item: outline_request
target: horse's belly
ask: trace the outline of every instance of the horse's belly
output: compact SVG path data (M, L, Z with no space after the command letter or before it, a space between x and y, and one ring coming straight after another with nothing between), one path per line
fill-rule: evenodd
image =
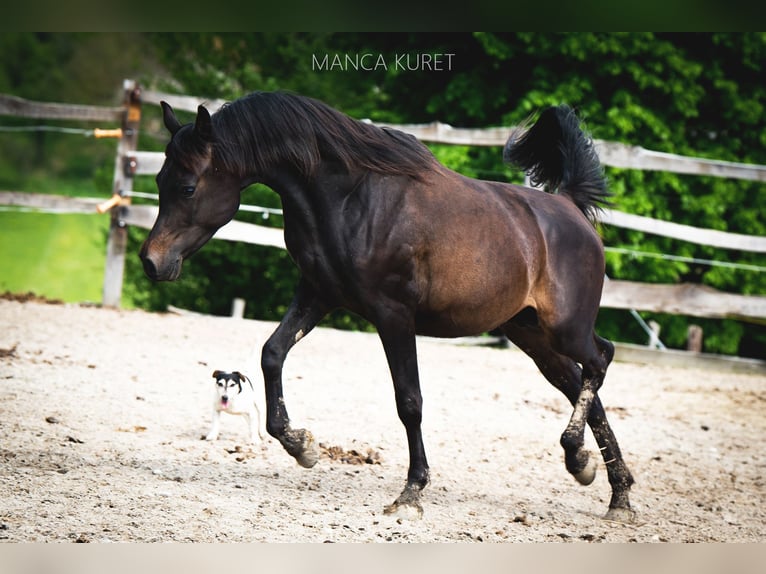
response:
M530 304L528 284L525 277L518 277L516 281L509 281L507 276L491 276L485 272L483 277L466 278L442 281L438 287L432 286L428 298L423 301L416 313L416 329L419 334L441 337L451 337L475 335L491 330L505 323L526 306Z
M503 309L496 312L489 312L482 310L466 309L449 310L437 313L433 312L422 312L416 313L415 322L417 334L427 336L448 338L479 335L492 330L508 321L512 317L522 309Z
M448 338L479 335L492 329L493 326L488 327L472 322L454 321L450 316L424 314L416 316L416 334L433 337Z

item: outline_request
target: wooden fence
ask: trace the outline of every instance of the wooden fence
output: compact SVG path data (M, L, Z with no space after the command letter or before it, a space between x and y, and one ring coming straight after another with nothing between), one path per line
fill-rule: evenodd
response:
M164 153L140 151L136 148L141 104L159 104L160 99L167 101L178 110L195 112L200 103L215 111L224 102L151 91L140 91L133 83L125 81L123 106L118 108L99 108L38 103L0 95L0 114L21 115L27 117L111 121L120 122L120 138L116 155L112 198L106 202L85 199L5 192L0 192L0 204L75 211L110 210L111 220L102 303L107 306L119 306L124 266L126 225L151 228L158 212L155 206L131 205L130 194L134 175L156 175L164 160ZM671 313L703 317L730 318L761 323L766 322L766 297L727 294L699 284L657 285L635 282L611 280L606 282L602 299L602 307ZM596 141L603 164L618 167L766 181L766 166L672 155L613 142ZM697 228L606 209L602 219L603 223L717 247L762 253L766 253L766 238ZM471 145L502 146L512 128L462 129L438 123L423 125L387 125L409 132L425 141ZM234 220L219 230L215 238L284 248L283 231Z
M10 115L27 118L106 122L120 126L109 129L95 128L89 132L94 137L112 137L118 139L112 187L112 199L106 203L99 202L94 205L87 200L5 192L0 195L0 205L19 205L63 211L64 206L77 212L90 205L94 211L102 213L110 210L110 227L108 240L102 301L104 305L116 307L120 305L127 240L127 230L120 209L110 209L120 204L125 191L132 188L134 171L129 155L136 150L141 116L140 89L133 80L125 80L123 84L123 101L120 107L89 106L60 103L34 102L10 95L0 94L0 115Z

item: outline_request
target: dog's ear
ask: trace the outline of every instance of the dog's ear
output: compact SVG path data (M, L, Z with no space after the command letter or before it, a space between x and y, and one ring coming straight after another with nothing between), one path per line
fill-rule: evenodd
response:
M246 378L246 377L239 372L240 371L235 371L231 374L240 382L244 382Z
M211 376L217 380L221 378L225 373L219 370L215 370Z

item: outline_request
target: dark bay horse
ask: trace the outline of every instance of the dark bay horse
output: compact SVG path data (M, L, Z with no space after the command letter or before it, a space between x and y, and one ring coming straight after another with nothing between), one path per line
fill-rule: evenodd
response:
M526 171L551 193L516 185L470 179L445 168L414 136L356 121L317 100L291 94L258 92L226 105L213 115L200 105L194 124L181 125L170 106L163 102L164 123L172 135L158 179L160 213L140 253L146 274L154 280L175 280L185 259L202 247L238 211L241 189L260 181L280 195L283 207L285 243L302 276L282 322L263 347L262 360L267 409L267 429L304 468L318 461L318 447L309 430L292 428L283 398L282 367L288 351L330 311L343 306L369 320L378 329L393 379L397 412L406 430L410 463L404 490L385 512L422 515L421 492L430 479L421 430L422 405L416 351L416 334L453 338L498 329L534 360L544 376L570 400L574 411L561 439L567 469L582 484L593 482L597 461L584 447L584 424L589 424L604 459L612 492L607 518L631 521L629 490L633 482L597 394L614 353L613 345L593 332L604 279L603 245L590 220L608 195L599 159L570 107L547 108L530 128L511 135L504 149L505 160Z

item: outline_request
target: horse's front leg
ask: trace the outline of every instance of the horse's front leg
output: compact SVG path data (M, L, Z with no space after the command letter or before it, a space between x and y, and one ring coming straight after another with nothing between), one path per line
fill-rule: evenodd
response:
M423 510L420 501L421 492L429 482L429 470L421 433L422 405L417 360L416 341L413 326L397 326L395 321L393 325L377 325L385 351L393 381L398 415L406 430L409 450L409 466L406 485L399 497L384 509L385 514L393 514L407 518L422 518Z
M302 279L299 284L293 299L280 324L265 344L262 351L261 365L264 377L267 417L267 432L281 443L290 455L294 457L301 466L309 468L315 465L319 458L319 449L311 433L304 429L294 429L290 427L289 419L283 396L282 376L283 364L288 352L302 337L309 333L330 309L317 296L313 289Z

